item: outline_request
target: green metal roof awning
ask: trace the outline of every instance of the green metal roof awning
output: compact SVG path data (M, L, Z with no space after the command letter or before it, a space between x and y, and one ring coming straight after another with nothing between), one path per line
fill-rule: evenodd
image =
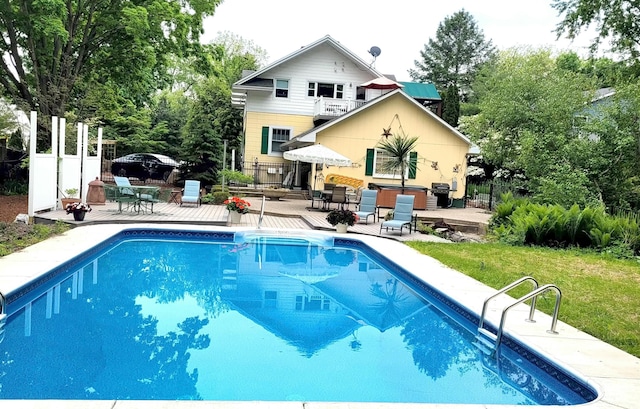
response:
M404 86L403 91L413 98L415 99L428 100L440 100L442 99L433 84L429 83L403 82L398 82Z

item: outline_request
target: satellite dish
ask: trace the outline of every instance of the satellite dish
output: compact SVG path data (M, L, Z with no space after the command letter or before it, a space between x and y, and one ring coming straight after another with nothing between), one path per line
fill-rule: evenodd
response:
M380 48L376 46L372 46L368 52L375 58L377 57L381 54L381 50Z

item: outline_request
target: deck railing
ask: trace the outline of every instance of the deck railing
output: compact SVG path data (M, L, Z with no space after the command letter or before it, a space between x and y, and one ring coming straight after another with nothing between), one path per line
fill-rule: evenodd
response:
M314 110L314 116L340 116L365 104L367 102L360 100L351 100L333 99L320 97L315 101Z

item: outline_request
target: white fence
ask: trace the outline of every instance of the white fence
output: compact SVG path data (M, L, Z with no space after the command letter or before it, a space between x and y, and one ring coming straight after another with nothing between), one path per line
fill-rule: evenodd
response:
M89 130L88 125L78 123L75 154L66 154L66 122L65 118L52 117L51 136L51 153L37 153L37 112L31 111L31 118L29 173L28 213L31 218L36 212L55 209L61 206L59 199L65 196L65 191L69 189L77 189L82 200L86 201L88 183L100 177L100 163L102 144L102 128L98 128L98 134L95 149L89 149Z

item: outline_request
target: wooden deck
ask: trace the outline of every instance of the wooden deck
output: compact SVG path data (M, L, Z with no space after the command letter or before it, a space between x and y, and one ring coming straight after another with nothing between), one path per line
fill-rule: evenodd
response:
M223 205L180 206L174 203L156 203L152 212L118 211L117 203L108 202L104 205L93 205L91 212L87 214L84 221L75 222L72 215L60 210L38 213L34 218L36 223L52 223L59 220L76 226L98 224L160 223L183 224L197 224L231 226L228 220L228 212ZM335 230L326 220L327 213L309 207L311 202L307 200L266 200L264 217L259 227L259 221L262 199L255 197L244 198L251 202L251 212L242 216L242 222L232 226L245 227L282 229ZM434 217L449 221L457 219L471 223L485 223L489 216L469 209L464 213L448 209L441 212L416 212L420 218ZM405 229L401 237L398 231L380 233L380 221L367 224L359 223L349 228L348 232L395 238L403 240L418 239L424 235L414 232L410 234ZM448 215L454 218L450 220L443 217Z

